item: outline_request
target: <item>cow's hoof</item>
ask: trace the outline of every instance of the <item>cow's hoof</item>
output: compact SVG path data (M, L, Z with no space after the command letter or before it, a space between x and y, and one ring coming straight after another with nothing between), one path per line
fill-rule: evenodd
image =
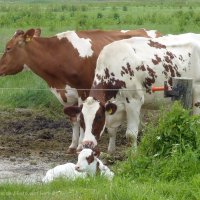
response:
M70 148L67 150L67 154L76 154L76 148Z

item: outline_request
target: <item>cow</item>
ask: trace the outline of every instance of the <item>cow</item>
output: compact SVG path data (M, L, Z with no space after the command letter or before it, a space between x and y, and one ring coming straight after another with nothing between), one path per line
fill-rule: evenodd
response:
M106 177L108 180L112 180L114 173L105 165L103 163L98 157L99 157L100 153L98 150L94 149L95 150L87 149L83 149L79 154L77 164L72 163L68 163L61 165L59 165L53 168L48 170L46 174L42 180L42 182L47 183L61 177L70 180L74 180L78 178L85 178L88 176L94 176L98 175Z
M182 77L193 78L193 114L200 114L200 34L186 33L178 35L169 35L157 38L140 38L138 37L116 41L104 47L98 58L96 67L94 80L90 92L89 97L84 101L82 106L69 107L64 110L66 114L70 115L75 112L80 114L80 122L81 126L84 130L83 146L93 148L97 145L97 142L103 132L105 126L111 130L111 137L108 150L112 154L115 150L115 146L116 128L121 124L123 120L127 121L126 137L132 142L133 146L137 146L138 127L140 122L140 115L141 107L148 106L165 101L163 93L152 93L151 89L152 85L157 86L163 85L166 80L169 87L172 86L172 77Z
M153 30L149 31L142 29L127 31L103 31L99 30L85 31L68 31L59 33L52 37L40 37L41 33L41 29L30 29L26 31L20 30L16 31L13 36L7 43L3 54L0 60L0 76L11 75L17 74L27 68L45 80L51 90L65 107L78 104L89 95L89 90L82 90L85 89L90 89L93 81L97 57L104 46L114 41L134 36L155 37L161 36L158 32ZM72 142L68 150L69 154L75 152L79 142L79 130L80 126L75 115L70 118L73 127Z

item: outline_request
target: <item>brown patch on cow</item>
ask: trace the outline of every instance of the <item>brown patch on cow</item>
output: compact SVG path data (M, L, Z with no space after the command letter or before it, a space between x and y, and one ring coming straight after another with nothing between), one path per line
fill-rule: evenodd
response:
M181 55L179 55L179 60L183 61L183 56Z
M144 64L141 65L136 67L137 72L138 71L141 70L142 71L146 71L146 69L144 65Z
M160 63L161 62L161 58L159 57L157 56L159 55L155 55L155 58L157 59L152 59L152 62L156 65Z
M111 71L111 76L115 76L116 75L112 72Z
M170 57L168 56L164 56L166 62L172 64L172 61Z
M94 156L92 152L91 155L87 157L86 158L87 161L89 165L94 161Z
M96 78L99 80L101 80L101 76L97 74L96 73Z
M200 108L200 102L197 102L193 105L196 107Z
M100 139L100 135L102 130L102 126L103 128L105 124L105 108L100 102L100 107L97 111L92 125L92 131L91 131L94 136L95 136L96 140L99 140Z
M148 66L147 65L147 69L149 76L150 77L146 77L144 82L143 83L144 87L146 88L146 92L150 94L152 93L151 88L152 84L155 83L155 78L156 80L157 76L154 70L153 70Z
M166 48L166 46L157 42L153 42L151 39L148 44L149 46L160 49L162 48Z
M90 95L94 97L100 101L105 102L109 100L113 97L116 98L117 92L118 94L119 89L126 88L126 83L124 81L117 79L114 77L109 78L109 80L105 82L103 76L99 76L100 78L100 82L98 84L95 82L94 81L93 86L90 91ZM101 89L98 91L96 90Z
M127 103L131 103L130 102L129 100L127 96L126 99Z
M104 70L105 74L104 79L109 79L110 78L110 74L108 68L105 68Z
M80 125L82 129L83 127L84 133L85 131L85 124L84 117L81 111L80 118Z
M168 81L169 85L173 86L172 85L172 77L178 76L176 77L181 77L181 75L178 71L178 69L177 65L172 66L171 64L163 64L164 69L165 69L162 73L164 74L166 79L168 78ZM170 72L169 76L168 73L168 72Z
M188 56L191 57L191 53L188 53Z
M172 54L174 53L168 51L167 50L166 55L170 57L170 59L172 59L176 56Z
M122 66L121 76L126 75L124 74L129 74L130 76L134 76L134 72L131 68L130 64L128 62L126 67Z

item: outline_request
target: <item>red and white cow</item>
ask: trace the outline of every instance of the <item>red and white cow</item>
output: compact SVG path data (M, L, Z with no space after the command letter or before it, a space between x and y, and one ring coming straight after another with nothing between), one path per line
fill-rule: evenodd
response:
M80 122L85 134L83 141L83 145L92 148L97 145L97 141L103 131L105 126L111 130L111 138L108 149L109 152L113 152L115 148L116 127L120 125L125 118L127 122L126 136L133 140L135 147L138 133L138 128L140 120L140 112L142 105L156 104L156 102L164 101L163 93L152 93L151 90L152 85L161 86L166 80L170 86L172 83L172 77L184 77L193 78L193 114L200 114L200 34L195 34L189 33L180 35L170 35L152 39L146 38L141 38L137 37L114 42L104 47L99 56L96 67L95 76L89 97L85 101L81 107L70 107L65 109L65 113L69 114L81 112L80 117Z
M94 69L95 71L97 57L104 46L114 41L132 37L133 36L156 37L161 35L156 31L147 31L143 29L127 31L102 31L98 30L88 31L69 31L57 34L56 36L50 37L40 37L41 29L31 29L25 32L21 30L16 31L10 41L6 44L5 51L0 61L0 76L12 75L22 71L27 67L47 82L52 91L64 106L70 106L78 103L79 96L83 100L88 96L89 92L88 90L84 91L82 90L76 91L79 89L91 88L92 82L94 78ZM73 131L72 142L69 148L69 152L74 152L78 145L79 133L79 123L76 119L76 114L70 119L73 123Z

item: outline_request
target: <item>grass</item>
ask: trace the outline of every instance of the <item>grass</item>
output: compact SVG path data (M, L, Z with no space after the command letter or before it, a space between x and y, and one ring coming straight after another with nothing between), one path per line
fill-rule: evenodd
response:
M186 143L181 143L181 153L180 148L176 146L179 137L175 137L181 132L170 132L174 137L169 139L176 142L170 144L166 133L174 124L178 124L186 134L180 135L183 137L193 133L190 126L182 126L182 121L188 122L191 125L196 123L195 119L190 119L188 115L184 110L178 109L178 111L166 117L172 119L173 114L178 117L166 124L161 119L158 124L149 125L138 154L134 155L130 148L126 162L116 164L113 168L116 175L113 181L109 182L102 178L79 180L72 182L64 180L57 180L50 184L45 185L39 184L26 184L8 183L0 184L0 200L14 199L16 200L31 199L69 199L79 199L83 200L98 199L109 199L164 200L196 200L200 199L199 149L187 146L189 139L193 138L188 144L194 144L194 134L190 137L185 138ZM61 0L56 3L52 0L46 0L26 1L0 1L0 52L3 52L4 47L9 38L13 35L16 29L26 29L34 27L38 27L42 28L42 36L51 36L56 33L68 30L103 29L134 29L139 28L156 29L165 34L169 33L200 32L200 6L198 2L194 0L188 1L163 1L159 0L149 1L146 0L142 1L137 0L128 2L118 1L69 1ZM24 72L14 76L0 77L0 107L4 107L13 108L17 107L28 108L44 108L60 114L62 107L55 97L50 92L45 82L35 75L30 72ZM162 134L166 136L164 140L159 141L154 139L160 136L160 130L166 130ZM181 120L178 116L178 112L183 117ZM24 88L22 89L9 89L7 88ZM199 147L199 139L196 146ZM163 145L156 142L164 142ZM182 149L186 148L185 153Z
M28 199L32 200L39 199L47 199L51 200L57 199L62 200L66 199L71 200L77 199L84 200L91 200L95 199L99 200L106 199L113 200L111 199L127 200L131 199L142 200L148 199L155 200L170 200L174 199L191 200L198 200L200 196L199 188L200 180L200 176L196 176L195 178L188 182L179 182L175 181L167 182L147 182L143 183L135 181L131 181L125 178L117 177L111 182L99 177L95 179L90 178L83 180L79 180L71 182L64 180L57 180L50 184L45 185L39 184L34 185L16 184L8 184L0 185L0 196L2 200L13 199L18 200Z
M184 110L179 104L174 104L171 110L165 114L161 113L159 117L160 121L156 123L154 121L154 128L151 124L147 126L143 138L137 151L130 148L127 151L128 160L120 162L111 167L115 174L113 181L109 181L101 177L100 177L81 179L74 181L69 181L62 179L58 179L48 184L37 183L37 184L3 183L0 186L0 199L13 199L17 200L30 199L61 199L69 199L91 200L95 199L100 200L105 199L114 200L118 199L123 200L133 199L140 200L200 200L200 160L199 153L200 148L199 144L200 140L199 129L197 125L200 121L200 116L196 117L191 117L188 111ZM171 133L172 140L164 138L159 139L160 146L155 150L161 153L155 156L155 153L153 148L158 140L158 130L161 136L166 132L166 129L159 129L168 125L168 131L171 132L177 129L175 126L180 128L183 115L183 124L187 121L194 121L190 125L189 137L183 134L178 140L176 136L181 135L182 131ZM187 144L175 150L173 144ZM165 144L168 153L165 151L160 151ZM193 144L195 140L198 145ZM175 115L174 120L170 119Z

